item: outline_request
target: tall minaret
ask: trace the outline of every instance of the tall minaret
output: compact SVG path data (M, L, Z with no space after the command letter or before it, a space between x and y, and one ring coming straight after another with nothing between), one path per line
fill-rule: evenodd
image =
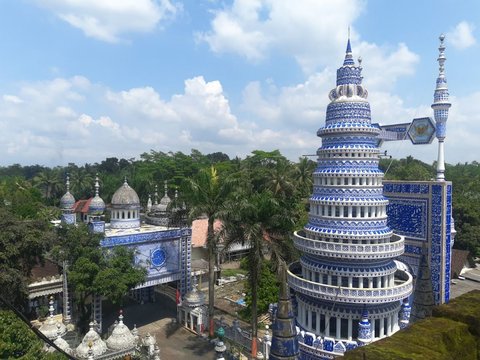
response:
M439 64L439 75L436 82L436 88L434 94L434 102L431 106L434 111L434 116L436 124L436 136L438 140L438 151L437 170L436 181L445 181L444 171L445 173L444 146L444 142L446 135L446 122L448 118L448 114L450 106L447 80L445 76L445 68L444 66L446 59L444 52L445 51L445 47L444 43L445 35L441 34L439 38L440 39L439 54L438 60Z

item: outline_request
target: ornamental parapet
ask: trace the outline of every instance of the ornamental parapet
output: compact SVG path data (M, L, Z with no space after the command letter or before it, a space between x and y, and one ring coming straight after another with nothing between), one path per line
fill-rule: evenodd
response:
M287 280L290 287L297 292L321 300L333 302L367 304L375 304L388 303L402 300L410 295L413 290L413 278L408 272L401 270L397 270L396 274L401 278L406 279L401 281L396 280L396 285L386 288L351 288L321 284L304 279L293 272L300 264L297 262L290 265L287 274Z
M396 257L402 255L404 252L404 237L395 234L391 235L391 241L387 243L377 244L358 244L338 243L327 241L317 240L306 238L303 231L296 231L294 234L294 244L297 249L303 252L317 256L332 257L344 259L355 259L359 260L376 259L386 259Z

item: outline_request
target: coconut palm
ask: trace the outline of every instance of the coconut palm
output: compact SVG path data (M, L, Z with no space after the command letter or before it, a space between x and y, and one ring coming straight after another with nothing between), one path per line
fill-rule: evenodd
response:
M236 243L246 244L249 249L247 257L249 266L248 279L251 291L251 307L252 347L252 356L256 357L257 317L258 286L264 260L264 252L270 253L271 259L277 266L284 263L282 250L287 246L287 240L292 224L291 219L275 198L273 193L269 191L258 193L248 191L237 193L233 201L230 201L226 211L221 214L223 224L219 235L224 242L225 249Z
M63 187L60 178L58 169L45 169L36 175L33 179L34 186L40 189L44 198L46 199L47 203L50 203L52 198L55 198L58 194L58 193Z
M212 338L214 335L214 324L213 326L214 306L215 261L217 250L217 237L214 230L214 221L219 218L219 214L224 211L225 205L232 188L230 182L219 176L214 166L203 169L192 179L187 179L184 190L182 192L187 206L189 210L189 219L192 220L202 216L206 216L208 220L207 235L207 242L209 274L209 304L208 308L209 320L209 333Z

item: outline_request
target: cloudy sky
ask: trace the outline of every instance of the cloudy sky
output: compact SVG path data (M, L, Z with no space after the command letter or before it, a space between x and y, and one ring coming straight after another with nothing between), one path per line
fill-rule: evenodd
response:
M271 150L277 149L294 161L304 154L313 154L322 142L314 134L324 122L329 90L334 87L336 68L342 64L349 26L354 57L362 56L364 83L369 92L373 121L383 124L407 122L416 117L432 116L431 106L437 73L438 35L443 32L447 35L446 70L452 105L447 125L446 162L480 161L480 72L477 65L480 58L480 2L476 0L396 1L370 0L67 0L3 0L0 5L0 165L22 164L64 165L70 163L98 162L110 156L130 158L151 150L189 152L193 147L204 153L219 151L244 156L255 149ZM389 143L386 149L396 158L412 155L429 163L436 159L436 140L431 145L414 146L409 142Z

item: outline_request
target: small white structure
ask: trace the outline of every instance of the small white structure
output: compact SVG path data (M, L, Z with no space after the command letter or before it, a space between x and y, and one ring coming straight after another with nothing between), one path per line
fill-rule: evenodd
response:
M180 323L189 329L200 334L206 329L207 319L207 309L205 304L206 300L205 301L206 296L203 292L198 290L198 286L196 277L194 277L192 289L185 296L178 311Z
M43 334L51 340L56 339L59 335L63 335L66 333L66 329L65 325L61 322L55 319L53 313L54 313L53 300L51 296L49 304L49 310L50 314L48 318L44 321L39 329Z

